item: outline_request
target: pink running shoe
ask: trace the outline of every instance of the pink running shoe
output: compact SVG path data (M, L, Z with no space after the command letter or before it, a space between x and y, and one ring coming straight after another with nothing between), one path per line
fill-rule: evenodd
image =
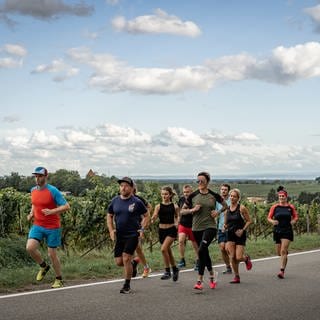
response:
M196 281L198 282L194 285L194 289L198 290L202 290L203 289L203 285L201 281Z
M247 271L248 270L251 270L252 268L252 263L249 255L247 255L246 258L245 262L246 266Z
M209 286L211 289L215 289L217 286L217 282L216 282L212 279L211 278L209 282Z
M240 277L239 276L235 276L233 280L229 282L232 284L239 284L240 282Z
M280 271L277 276L279 277L277 278L284 279L284 271Z

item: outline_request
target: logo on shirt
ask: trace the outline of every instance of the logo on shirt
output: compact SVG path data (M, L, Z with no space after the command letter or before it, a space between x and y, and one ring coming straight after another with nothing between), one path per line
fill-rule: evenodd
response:
M128 210L129 212L133 212L135 207L135 203L134 203L130 205L129 204Z

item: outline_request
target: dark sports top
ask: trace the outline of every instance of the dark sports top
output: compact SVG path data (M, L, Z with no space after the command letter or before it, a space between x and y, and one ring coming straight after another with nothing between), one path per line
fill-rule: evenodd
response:
M279 221L279 224L274 226L274 230L280 231L291 230L292 230L291 220L297 218L298 216L297 212L295 208L292 204L288 204L287 206L282 206L279 204L274 204L270 209L268 216L268 218L274 219Z
M147 214L147 209L141 200L134 196L127 199L123 199L119 196L115 196L111 201L108 207L107 212L114 215L117 234L118 237L126 238L138 235L138 231L140 228L140 223L143 215Z
M243 218L242 217L240 209L240 205L239 203L234 211L232 211L229 206L226 213L226 219L227 229L230 231L234 230L235 231L239 229L243 229L245 222Z
M202 231L209 228L216 228L217 222L216 224L216 219L211 216L211 211L215 210L216 206L216 202L223 203L223 198L218 194L208 189L208 193L203 194L198 190L190 194L185 203L186 203L191 210L194 206L198 204L202 207L198 211L193 214L192 225L192 231Z
M193 216L191 212L190 214L185 214L180 216L180 222L179 220L180 225L181 225L187 228L191 228L192 226L192 220ZM187 199L183 196L179 199L178 204L179 208L182 208L186 200Z
M160 208L158 213L159 221L160 224L172 224L174 223L175 213L175 207L173 203L167 204L160 203Z

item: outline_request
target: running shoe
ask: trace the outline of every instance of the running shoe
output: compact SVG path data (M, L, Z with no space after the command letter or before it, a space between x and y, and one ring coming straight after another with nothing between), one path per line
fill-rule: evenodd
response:
M151 272L152 271L150 267L144 267L144 268L142 276L144 278L148 277Z
M181 268L185 267L186 265L185 259L183 257L178 264L178 267Z
M236 284L240 283L240 277L239 276L235 276L233 280L229 282L232 284Z
M54 283L52 284L51 288L62 288L63 286L63 281L60 279L55 279Z
M120 293L124 294L128 294L132 292L130 286L124 285L120 291Z
M277 278L284 279L284 271L280 271L277 276L279 277Z
M215 289L217 286L217 282L215 282L213 278L210 278L209 285L209 286L211 289Z
M246 258L245 262L246 266L247 271L248 270L251 270L252 268L252 263L249 255L247 255Z
M173 269L172 275L172 279L175 283L178 279L179 277L179 270L177 267L174 271Z
M223 274L232 274L232 269L230 266L225 268L227 269L223 271Z
M38 281L42 281L44 277L47 273L49 271L50 267L48 264L46 267L41 267L36 277L37 282Z
M132 265L132 276L133 278L137 276L137 266L139 262L139 258L137 257L136 257L131 261Z
M203 286L202 281L197 281L195 285L194 284L194 289L198 290L202 290L203 288Z
M161 277L160 279L163 280L167 280L171 278L171 273L169 272L165 272Z

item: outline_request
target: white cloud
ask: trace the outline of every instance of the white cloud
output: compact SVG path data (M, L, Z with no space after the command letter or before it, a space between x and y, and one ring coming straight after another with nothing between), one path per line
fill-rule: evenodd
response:
M185 128L180 128L170 127L169 129L168 127L166 134L172 141L173 142L177 143L179 146L184 147L196 147L205 145L205 142L201 137L190 130L184 129Z
M79 69L71 66L66 63L61 59L56 59L58 60L54 60L49 64L43 64L39 65L31 72L32 74L47 73L48 73L58 74L53 77L54 81L60 82L72 77L76 76L79 72Z
M21 67L23 65L23 61L21 60L14 59L10 57L6 57L8 58L0 58L0 69L3 68L14 68Z
M137 92L143 94L174 94L192 90L199 91L208 91L221 82L238 81L249 79L286 85L296 81L320 76L320 42L309 42L288 48L281 46L274 49L269 57L259 60L247 54L241 54L233 56L227 56L216 59L207 60L203 65L185 66L174 68L159 68L155 67L145 68L133 67L109 54L96 54L87 48L73 48L68 51L69 57L76 63L85 64L91 67L94 71L88 81L89 85L104 92Z
M24 57L27 53L27 51L23 46L15 44L6 44L2 47L0 47L0 53L5 56L4 57L0 57L0 69L3 68L15 68L20 67L23 65L23 61L22 57Z
M3 51L11 55L22 57L24 57L27 53L27 51L23 46L15 44L5 44L3 47Z
M151 138L149 134L130 128L125 128L114 125L107 124L96 129L96 133L102 141L112 142L111 143L122 146L130 145L134 145L147 144L151 142Z
M315 25L315 30L318 32L320 32L320 4L313 7L305 8L304 10L306 14L310 16Z
M36 131L31 135L30 140L29 142L30 146L34 146L36 148L40 148L44 149L48 148L49 149L53 147L54 148L64 145L64 143L62 139L55 135L49 134L44 131L45 130L39 130L41 131Z
M128 127L123 127L112 124L105 124L100 126L91 128L57 128L54 133L38 130L34 132L22 128L4 132L0 141L0 175L9 174L8 170L27 174L40 161L52 171L62 168L77 170L83 175L91 168L100 173L106 173L123 175L132 174L194 174L199 170L206 169L214 175L234 175L240 173L279 172L283 173L297 171L304 173L312 171L317 172L320 155L319 147L309 146L305 147L291 146L286 144L268 145L262 142L253 133L239 132L232 135L222 132L201 134L185 128L177 128L171 127L153 135ZM158 143L159 138L166 140L163 144ZM10 169L3 165L10 163Z
M160 9L156 9L154 15L146 15L137 17L132 20L127 20L122 16L115 17L112 21L112 25L115 30L120 31L124 31L137 34L142 33L146 33L159 34L163 33L177 35L192 37L196 37L201 34L201 30L194 22L190 21L183 21L178 17L171 15Z
M300 79L305 79L320 76L320 42L310 42L303 45L297 45L294 47L286 48L281 46L273 50L273 55L271 59L269 64L273 67L274 71L278 72L278 77L275 77L276 82L278 79L282 82L289 82Z
M260 139L255 135L256 134L244 132L242 133L241 133L237 135L235 135L235 139L237 140L248 141L256 141Z

